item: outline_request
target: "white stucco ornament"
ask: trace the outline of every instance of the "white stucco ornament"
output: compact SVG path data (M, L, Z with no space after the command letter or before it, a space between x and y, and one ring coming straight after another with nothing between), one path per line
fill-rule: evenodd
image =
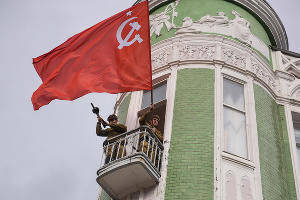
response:
M183 19L183 23L181 27L177 27L176 35L180 34L189 33L199 34L200 33L216 33L230 36L250 45L262 53L265 57L269 59L269 50L266 44L254 35L251 32L250 27L250 23L245 19L237 12L233 9L232 14L236 17L232 20L229 20L227 16L226 16L224 12L218 12L216 16L206 15L202 17L197 21L193 21L190 17L186 17Z
M176 12L176 8L179 3L180 0L176 0L175 2L169 4L163 12L154 15L150 15L150 36L152 36L154 32L157 37L161 35L160 33L162 29L164 26L164 24L169 32L171 29L176 27L174 23L174 18L178 16L178 12Z

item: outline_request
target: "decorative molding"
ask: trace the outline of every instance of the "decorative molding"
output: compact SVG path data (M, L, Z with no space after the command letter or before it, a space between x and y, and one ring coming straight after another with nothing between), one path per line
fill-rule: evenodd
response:
M266 25L274 38L277 47L283 49L288 50L288 40L286 32L282 23L280 19L276 13L268 3L264 0L256 1L258 0L227 0L227 1L240 5L256 14L257 18L258 19L262 20ZM168 2L168 0L150 0L149 2L149 6L150 10L157 8L161 4Z
M268 86L270 87L275 94L279 94L280 93L280 89L277 82L278 82L275 77L274 73L258 64L258 62L253 59L251 59L251 62L250 71L256 76L254 77L262 81Z
M255 167L254 163L248 160L238 157L234 155L232 155L226 152L222 152L221 155L222 159L230 161L231 163L235 163L241 166L244 166L249 169L254 170L255 168Z
M224 12L218 12L216 16L206 15L202 17L197 21L193 22L190 17L186 17L183 19L183 23L181 27L176 28L177 30L175 33L175 35L187 33L199 34L200 33L215 33L230 36L239 40L244 43L248 44L260 52L269 60L269 49L267 45L257 37L251 33L250 27L250 23L246 19L242 18L240 14L234 10L232 10L232 14L236 17L232 20L229 20L227 16L226 16Z
M284 65L280 66L280 68L283 72L284 71L288 72L292 74L298 79L300 79L300 58L294 57L281 53L281 57L282 63Z
M183 44L178 46L178 59L181 60L212 60L216 57L215 56L216 51L215 46L211 45L200 45L196 44L196 45L187 44Z
M298 101L300 101L300 58L285 54L279 51L276 51L276 57L278 61L276 68L279 70L276 70L276 74L280 80L281 84L280 86L282 91L284 92L283 96L287 96L291 99Z
M226 172L225 179L225 190L226 188L225 196L225 200L237 200L237 194L236 183L236 179L235 175L233 171L230 170Z
M241 191L241 196L242 198L240 199L245 200L253 200L252 190L250 181L249 180L248 176L243 176L245 177L242 177L240 186L241 188L240 187Z
M159 71L159 69L166 69L174 65L180 64L198 64L202 63L211 64L220 64L224 67L230 68L238 72L246 75L247 74L251 76L269 91L276 100L277 97L286 98L291 98L281 93L284 88L281 88L279 78L275 72L271 68L270 64L265 61L260 55L248 46L240 43L234 40L217 35L195 35L187 33L173 37L158 43L152 46L153 71ZM290 76L286 77L290 79Z
M223 46L221 47L222 51L222 55L224 62L232 65L242 67L240 68L246 69L246 56L242 54L242 53L231 48L225 47Z
M176 27L176 26L174 23L174 18L178 16L178 13L176 12L176 8L180 1L181 0L176 0L176 1L171 3L167 5L164 11L160 13L152 15L150 15L150 36L152 36L154 32L157 38L158 37L161 35L161 31L165 24L168 32L172 29Z
M152 66L153 70L157 69L158 67L166 65L170 59L171 58L169 58L172 52L172 48L170 47L171 48L167 48L160 50L154 54L152 54Z

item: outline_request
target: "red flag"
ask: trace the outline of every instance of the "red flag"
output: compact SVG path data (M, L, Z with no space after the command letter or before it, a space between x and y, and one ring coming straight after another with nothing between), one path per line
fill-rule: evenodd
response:
M148 1L144 1L107 19L72 37L62 44L49 52L45 54L33 59L33 63L36 70L43 82L41 86L33 93L32 100L34 110L38 110L42 106L49 104L53 99L69 100L73 100L91 92L96 92L119 93L140 90L152 90L152 75L150 49L149 22L149 16Z

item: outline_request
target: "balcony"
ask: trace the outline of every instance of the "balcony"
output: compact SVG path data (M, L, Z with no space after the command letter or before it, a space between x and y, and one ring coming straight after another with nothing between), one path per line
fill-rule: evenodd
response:
M96 179L98 183L113 199L118 200L124 199L128 195L137 191L154 186L159 182L161 161L163 150L163 145L150 128L143 126L136 129L105 141L103 145L103 155L101 161L101 167L97 172L98 177Z

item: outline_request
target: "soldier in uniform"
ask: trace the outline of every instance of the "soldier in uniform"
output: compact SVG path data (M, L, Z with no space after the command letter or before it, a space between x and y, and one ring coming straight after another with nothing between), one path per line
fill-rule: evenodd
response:
M106 141L127 131L127 127L125 125L118 123L118 119L116 115L112 114L107 118L108 124L102 119L99 115L97 116L98 120L96 128L96 134L99 136L103 137L107 137L106 140ZM115 147L113 150L111 145L107 149L105 149L106 157L105 164L107 164L111 159L111 161L116 159L116 158L118 154L118 158L121 158L122 155L122 153L124 157L126 153L125 150L123 153L124 146L124 142L120 142L120 144L119 145L115 145ZM102 129L101 124L104 126L108 125L111 128ZM121 139L120 137L119 141ZM119 152L118 150L119 148Z
M163 136L161 132L157 129L159 122L160 119L158 115L154 115L152 116L150 121L146 121L151 115L151 111L153 111L154 106L155 105L151 104L148 110L140 117L139 122L141 126L145 125L149 127L161 142L163 142ZM148 157L152 157L152 161L154 161L156 145L152 147L153 141L149 141L149 138L144 136L144 134L141 134L140 139L139 151L143 151L146 155L148 151ZM153 148L153 153L152 151ZM152 152L152 156L151 154Z

